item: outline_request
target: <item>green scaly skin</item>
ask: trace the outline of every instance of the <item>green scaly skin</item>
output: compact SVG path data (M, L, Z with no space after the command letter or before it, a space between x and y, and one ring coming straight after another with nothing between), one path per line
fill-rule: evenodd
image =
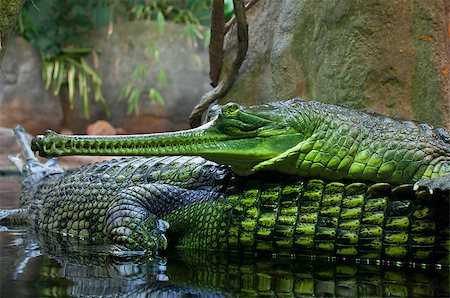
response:
M279 102L258 106L242 107L233 103L213 109L211 120L199 128L170 133L124 136L64 136L50 131L44 136L37 136L32 143L32 148L44 156L75 155L197 155L224 165L230 165L236 174L246 176L262 170L277 171L287 174L338 181L342 179L358 181L387 182L397 184L419 182L418 186L426 186L432 189L448 189L450 185L450 137L448 132L422 124L418 125L408 121L399 121L341 107L312 101L308 102L296 99L285 102Z
M235 176L227 166L218 165L200 158L184 157L136 157L127 159L113 160L85 166L73 172L60 173L50 170L48 176L38 172L37 179L32 172L24 181L21 202L21 210L28 210L28 216L24 219L35 226L38 230L52 232L88 240L94 239L106 241L125 251L142 251L150 253L167 245L166 234L171 245L181 248L190 249L298 254L311 254L349 258L422 262L445 262L449 250L448 231L448 201L445 196L430 199L430 194L424 191L416 193L410 187L404 186L393 188L389 184L379 183L369 186L364 183L345 184L338 182L327 183L316 179L307 180L297 177L265 175L250 178ZM168 221L171 227L166 232Z

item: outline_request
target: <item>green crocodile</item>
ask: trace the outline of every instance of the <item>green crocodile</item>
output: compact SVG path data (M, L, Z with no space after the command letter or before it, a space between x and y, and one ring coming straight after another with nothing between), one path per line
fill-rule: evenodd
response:
M213 108L209 121L201 127L190 130L168 133L127 136L63 136L49 130L45 136L39 136L34 139L32 145L34 150L45 156L72 155L157 155L161 156L174 155L197 155L224 165L229 165L237 175L246 176L262 170L276 171L290 175L338 181L344 179L356 181L387 182L395 184L417 182L416 187L424 186L430 189L448 189L450 185L450 136L447 131L424 124L415 124L409 121L398 121L370 113L355 111L344 107L303 100L297 98L286 102L277 102L265 105L244 107L231 103Z
M404 261L422 263L445 263L449 253L448 196L422 191L415 192L410 184L394 187L386 183L352 183L330 182L280 174L260 173L247 177L236 176L228 167L197 157L138 157L113 160L84 166L72 172L64 172L53 159L44 165L37 162L29 148L25 152L27 163L23 168L27 176L24 180L20 209L0 213L1 224L22 220L35 226L38 230L57 233L78 239L108 241L117 253L150 252L166 248L168 241L172 246L187 249L252 252L256 253L307 254L355 259Z

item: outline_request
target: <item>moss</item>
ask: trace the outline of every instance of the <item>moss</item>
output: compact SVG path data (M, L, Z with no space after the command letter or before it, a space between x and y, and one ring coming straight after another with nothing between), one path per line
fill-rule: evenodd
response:
M9 37L16 25L17 19L24 2L24 0L11 0L7 1L0 1L0 40L1 44L0 45L0 61L3 56Z

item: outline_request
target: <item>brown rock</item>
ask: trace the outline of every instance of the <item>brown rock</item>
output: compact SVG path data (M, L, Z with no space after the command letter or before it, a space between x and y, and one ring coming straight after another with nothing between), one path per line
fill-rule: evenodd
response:
M115 135L116 131L114 127L108 122L104 120L99 120L91 124L87 127L86 131L88 135Z

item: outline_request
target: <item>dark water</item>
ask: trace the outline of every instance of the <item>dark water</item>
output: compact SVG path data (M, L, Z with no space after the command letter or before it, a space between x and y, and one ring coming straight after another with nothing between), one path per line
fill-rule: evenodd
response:
M158 257L141 259L120 259L109 256L105 245L80 243L57 235L37 235L23 227L15 227L7 231L0 232L0 297L185 297L250 297L254 296L281 297L449 297L449 268L434 269L412 268L411 264L400 268L389 264L376 265L339 263L326 259L314 259L310 257L276 256L260 256L190 251L169 251ZM19 177L0 177L0 208L13 208L17 206L20 188Z

